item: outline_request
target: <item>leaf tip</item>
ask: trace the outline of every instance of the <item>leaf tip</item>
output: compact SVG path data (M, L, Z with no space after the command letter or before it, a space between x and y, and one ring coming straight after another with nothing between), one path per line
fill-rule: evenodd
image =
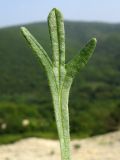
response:
M92 38L93 43L97 44L95 43L97 43L97 39L96 38Z
M56 12L60 12L59 9L55 8L54 8L50 11Z
M20 28L20 29L23 35L25 33L27 29L23 26L21 27Z
M59 9L55 8L53 8L50 12L48 16L49 18L51 14L52 15L56 14L61 15L61 11L60 13Z

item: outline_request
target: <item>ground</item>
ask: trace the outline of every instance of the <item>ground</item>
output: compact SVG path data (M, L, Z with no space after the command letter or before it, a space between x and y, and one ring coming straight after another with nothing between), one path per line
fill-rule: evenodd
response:
M0 160L60 160L60 154L59 145L58 141L52 140L48 140L36 138L28 138L19 141L13 144L5 145L1 145L0 148ZM118 132L115 132L103 135L85 139L81 140L74 140L71 142L72 146L72 160L120 160L120 131L116 131Z

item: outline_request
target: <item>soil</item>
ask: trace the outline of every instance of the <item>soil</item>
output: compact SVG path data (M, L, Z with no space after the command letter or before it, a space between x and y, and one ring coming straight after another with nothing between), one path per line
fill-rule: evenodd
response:
M79 140L73 140L71 143L72 156L72 160L120 160L120 131L116 131L118 132L115 132L90 138ZM36 138L28 138L19 141L13 144L5 145L1 145L0 148L0 160L60 160L60 153L59 142L54 140L48 140Z

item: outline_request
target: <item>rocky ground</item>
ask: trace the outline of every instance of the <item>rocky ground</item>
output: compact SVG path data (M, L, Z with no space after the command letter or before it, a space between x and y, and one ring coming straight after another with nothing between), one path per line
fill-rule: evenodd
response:
M37 138L29 138L17 142L13 144L5 145L1 145L0 148L0 160L60 160L60 156L59 145L58 141L41 139ZM120 131L116 132L103 135L91 138L89 138L81 140L76 140L72 141L72 160L120 160Z

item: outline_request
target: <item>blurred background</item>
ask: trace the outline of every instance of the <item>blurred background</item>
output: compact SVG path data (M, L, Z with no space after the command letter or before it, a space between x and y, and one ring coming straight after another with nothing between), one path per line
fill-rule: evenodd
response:
M57 133L51 96L46 75L42 67L37 58L33 55L31 50L23 38L20 32L20 26L26 26L42 45L51 57L51 47L48 30L47 19L48 14L53 7L58 8L63 13L65 20L66 48L66 63L73 57L74 57L90 38L96 37L98 41L94 55L86 67L77 77L73 84L71 91L69 104L70 120L70 129L72 138L84 138L119 130L120 128L120 0L94 0L90 1L86 0L82 1L77 0L71 1L57 0L59 1L52 0L48 1L32 0L23 0L25 1L14 0L10 1L6 0L0 0L0 144L12 142L21 138L35 136L43 138L50 138L54 139L58 138Z

